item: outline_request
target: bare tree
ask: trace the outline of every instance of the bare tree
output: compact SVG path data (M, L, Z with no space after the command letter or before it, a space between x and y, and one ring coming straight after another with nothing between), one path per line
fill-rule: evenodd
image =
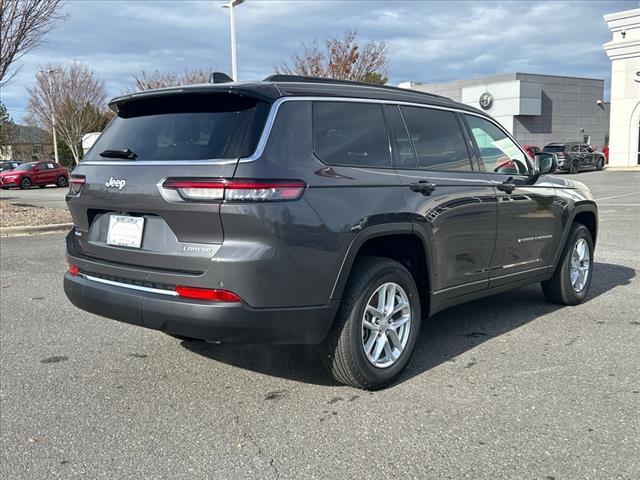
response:
M67 145L73 156L75 162L78 163L81 157L81 139L84 134L101 128L104 124L104 114L106 98L106 92L103 82L99 81L88 67L79 63L73 63L67 67L49 65L36 75L36 84L26 88L29 95L27 123L52 131L52 113L55 118L55 129L61 140Z
M309 45L303 44L303 52L294 54L290 58L275 69L276 73L330 78L384 84L387 80L388 51L384 42L369 42L363 45L358 44L357 33L354 29L346 32L342 38L334 37L329 37L321 48L316 41Z
M27 53L42 44L45 36L55 25L58 21L64 18L60 11L64 0L0 0L0 86L6 85L13 77L19 68L10 69L14 63Z
M137 75L133 75L134 83L133 92L184 85L189 85L209 82L210 77L214 70L213 68L197 68L199 69L186 70L180 74L173 72L162 73L156 70L152 75L144 71Z

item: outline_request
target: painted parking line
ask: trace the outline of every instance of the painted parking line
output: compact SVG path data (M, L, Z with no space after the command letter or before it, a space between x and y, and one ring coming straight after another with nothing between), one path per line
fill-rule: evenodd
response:
M640 195L640 191L635 191L637 192L634 192L618 195L600 198L595 200L598 202L606 200L620 198L628 196L636 195Z
M640 204L597 204L600 206L606 206L627 207L634 206L632 207L640 206Z

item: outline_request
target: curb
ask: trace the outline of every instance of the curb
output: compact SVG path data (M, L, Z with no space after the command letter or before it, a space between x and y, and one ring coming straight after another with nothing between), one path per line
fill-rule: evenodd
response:
M0 237L20 236L63 231L69 230L73 227L73 223L65 223L61 224L54 224L35 226L26 226L4 227L0 227Z

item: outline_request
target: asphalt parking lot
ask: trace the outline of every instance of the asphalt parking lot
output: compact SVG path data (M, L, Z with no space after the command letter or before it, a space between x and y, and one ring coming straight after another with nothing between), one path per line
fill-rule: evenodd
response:
M538 284L450 309L425 322L412 363L397 385L373 394L330 383L309 347L254 347L181 342L165 335L87 314L71 306L62 293L61 276L65 268L63 234L1 239L0 406L1 478L190 478L321 478L640 479L640 255L640 172L587 172L572 177L588 183L600 206L600 227L594 277L588 300L580 306L562 308L546 303Z

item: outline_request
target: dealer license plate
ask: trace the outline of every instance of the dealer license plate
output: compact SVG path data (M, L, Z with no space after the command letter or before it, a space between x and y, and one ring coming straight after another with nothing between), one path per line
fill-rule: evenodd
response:
M145 217L136 217L120 215L110 215L109 226L107 238L107 244L111 245L137 248L141 248Z

